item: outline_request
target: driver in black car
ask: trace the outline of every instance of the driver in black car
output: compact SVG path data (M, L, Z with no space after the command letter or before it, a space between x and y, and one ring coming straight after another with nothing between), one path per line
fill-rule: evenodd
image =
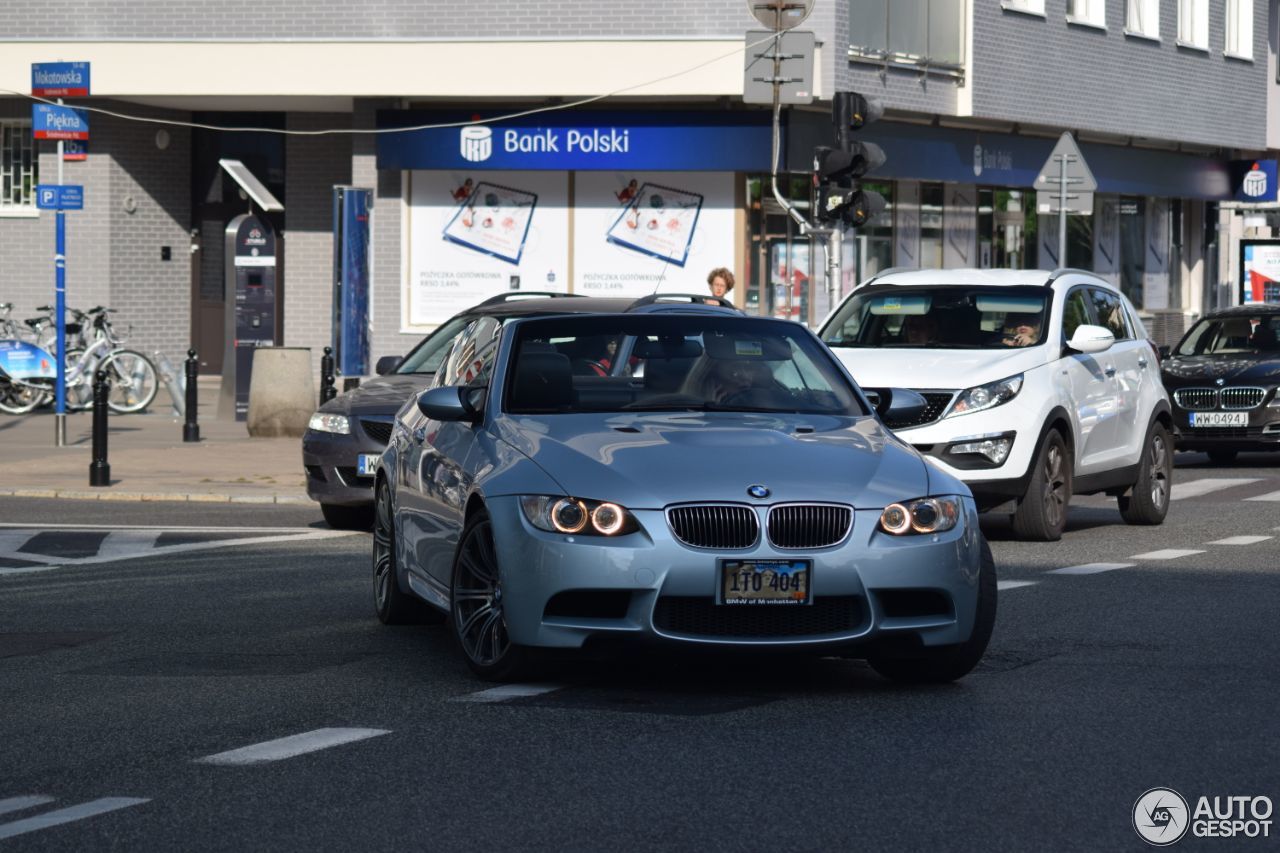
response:
M784 405L790 396L786 388L775 379L772 371L766 363L744 360L723 360L717 362L709 373L705 393L707 401L724 406L769 407Z

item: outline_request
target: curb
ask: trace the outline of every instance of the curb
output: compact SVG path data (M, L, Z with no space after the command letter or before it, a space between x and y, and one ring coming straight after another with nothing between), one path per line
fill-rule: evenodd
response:
M312 505L313 501L305 495L281 494L272 493L257 495L247 494L179 493L89 491L79 489L0 489L0 497L52 498L61 499L149 502L191 502L212 503Z

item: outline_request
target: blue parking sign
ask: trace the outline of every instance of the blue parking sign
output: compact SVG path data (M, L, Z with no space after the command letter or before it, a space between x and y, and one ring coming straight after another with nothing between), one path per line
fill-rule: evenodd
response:
M38 184L36 188L37 209L83 210L84 201L83 185L62 185Z

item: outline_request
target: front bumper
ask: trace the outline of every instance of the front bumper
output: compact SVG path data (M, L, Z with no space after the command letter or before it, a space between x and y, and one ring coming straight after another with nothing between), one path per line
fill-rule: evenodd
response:
M836 648L902 641L931 646L961 643L971 634L977 606L981 540L974 503L966 497L964 519L954 530L934 536L893 537L877 530L880 510L857 510L852 533L842 545L809 551L779 551L764 541L749 550L721 552L690 548L672 538L662 511L635 511L643 530L617 539L566 536L539 531L528 524L514 497L489 502L503 587L503 609L512 642L537 647L579 648L589 640L625 640L720 646L791 648ZM719 558L812 559L812 605L724 607L715 603Z
M302 454L308 496L317 502L338 505L364 505L373 503L374 476L360 476L357 466L359 454L381 454L386 448L386 441L370 434L379 427L364 428L362 419L352 417L352 434L327 433L308 429L302 439ZM377 420L377 424L386 423L388 434L390 430L390 420Z
M1202 451L1221 449L1242 451L1255 450L1263 451L1280 450L1280 407L1269 405L1247 410L1248 424L1243 427L1193 427L1190 423L1191 412L1175 404L1172 408L1175 447L1179 450Z

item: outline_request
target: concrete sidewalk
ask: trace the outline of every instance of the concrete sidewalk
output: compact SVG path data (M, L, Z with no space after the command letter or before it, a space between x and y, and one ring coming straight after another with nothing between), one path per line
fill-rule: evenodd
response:
M167 391L162 387L147 414L109 416L108 458L112 485L93 489L89 485L92 413L69 413L67 417L67 447L55 447L54 416L49 408L21 416L0 414L0 495L108 500L237 502L307 504L299 438L250 438L244 423L216 419L219 376L200 378L199 419L201 442L183 443L183 419L173 415Z

